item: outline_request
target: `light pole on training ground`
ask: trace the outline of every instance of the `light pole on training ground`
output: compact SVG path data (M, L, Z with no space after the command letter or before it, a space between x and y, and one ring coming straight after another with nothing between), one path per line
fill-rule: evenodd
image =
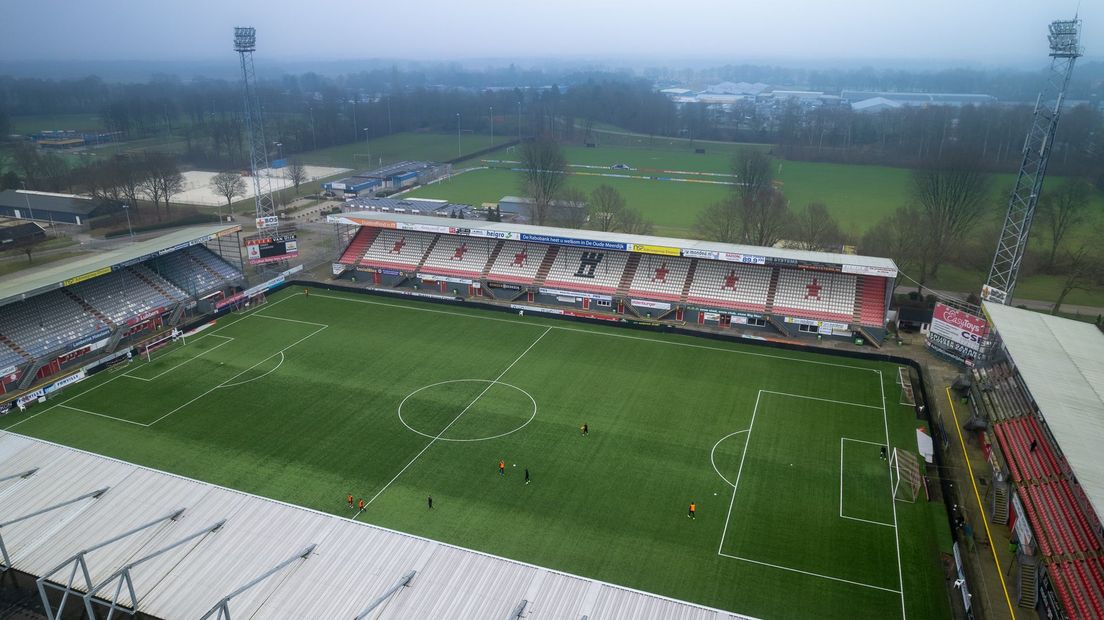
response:
M133 228L132 230L131 221L129 215L129 205L124 203L122 207L126 216L128 226L129 235L132 239L134 237ZM221 213L220 215L220 221L221 219Z
M490 106L489 110L490 128L490 144L493 148L494 141L493 137L494 121L493 110L493 106Z
M522 131L522 103L520 99L517 101L518 107L518 142L521 143Z
M457 156L459 158L462 152L461 149L461 114L456 112L457 126L457 137L458 141L457 143L458 147Z
M365 135L367 153L367 157L370 167L371 165L370 140L369 133L369 128L363 128Z

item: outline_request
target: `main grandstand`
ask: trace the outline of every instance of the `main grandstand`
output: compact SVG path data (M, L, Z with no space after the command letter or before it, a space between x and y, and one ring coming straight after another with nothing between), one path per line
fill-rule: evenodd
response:
M7 277L0 285L0 395L21 389L82 364L88 358L110 354L126 343L136 341L180 323L200 303L217 301L243 282L238 234L241 227L220 225L188 228L151 240L130 244L122 248Z
M994 471L985 509L992 523L1007 525L1017 546L1014 558L1012 592L1020 606L1044 610L1046 617L1104 618L1104 536L1099 515L1104 514L1104 466L1099 455L1104 442L1104 337L1094 325L986 302L982 308L996 335L991 364L971 370L970 386L959 386L966 392L974 416L987 421L976 430Z
M691 240L483 222L464 228L432 217L371 212L350 212L327 216L336 229L342 251L333 266L334 275L352 279L361 271L374 287L410 294L471 298L510 304L515 309L595 318L639 320L729 328L736 326L759 329L757 333L788 337L810 334L865 339L879 346L886 334L886 314L897 269L890 259L838 254L734 245Z

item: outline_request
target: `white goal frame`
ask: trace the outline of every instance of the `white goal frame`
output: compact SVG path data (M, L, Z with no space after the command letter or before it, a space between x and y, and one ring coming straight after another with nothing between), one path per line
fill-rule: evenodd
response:
M915 454L894 447L889 460L890 471L894 500L914 503L923 484L922 472L919 459Z
M904 367L899 367L898 372L897 383L901 391L901 395L898 403L902 405L916 406L916 402L912 384L908 369Z

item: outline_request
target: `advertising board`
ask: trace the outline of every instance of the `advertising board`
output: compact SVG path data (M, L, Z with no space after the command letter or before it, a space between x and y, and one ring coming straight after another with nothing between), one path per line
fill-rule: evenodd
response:
M947 341L956 345L955 350L970 352L972 357L979 352L989 333L989 328L985 319L961 310L956 309L941 303L937 303L934 308L929 340L935 339L940 343Z
M250 264L261 264L281 261L298 256L297 238L295 234L283 234L246 240L247 259Z

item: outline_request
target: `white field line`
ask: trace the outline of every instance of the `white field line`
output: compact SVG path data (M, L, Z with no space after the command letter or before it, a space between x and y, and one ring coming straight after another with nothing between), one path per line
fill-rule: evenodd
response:
M893 514L894 537L895 537L901 604L902 620L907 620L906 606L904 594L903 573L900 548L899 535L896 506L896 501L893 497L893 488L892 475L890 472L889 481L889 489ZM884 378L881 371L879 369L877 372L882 402L882 407L885 437L885 443L887 450L892 449L889 438L888 423L888 416L885 405ZM889 467L887 460L887 471Z
M252 378L232 383L227 383L220 386L220 387L225 388L242 385L261 379L276 371L281 367L285 360L285 356L283 351L279 352L280 360L278 364L267 372Z
M96 416L143 427L148 425L142 423L95 412L70 406L62 403L56 406L91 415Z
M204 336L208 336L223 339L223 342L184 361L149 378L139 377L129 373L133 371L128 371L122 375L132 379L148 382L152 381L162 376L179 368L184 365L209 353L235 340L234 338L219 335L212 333Z
M753 409L753 413L745 439L745 445L741 457L735 482L732 484L733 490L720 542L718 548L718 554L723 556L722 550L725 537L730 520L736 493L740 480L751 436L761 396L764 390L760 390L757 394L756 402Z
M165 419L198 400L220 388L224 387L238 377L250 371L266 361L278 355L282 355L284 351L323 331L327 327L323 326L317 330L299 339L276 352L264 358L255 364L229 378L221 383L179 406L144 426L149 427Z
M259 318L263 318L291 322L322 327L328 327L329 325L313 322L294 319L257 313L255 316Z
M793 362L852 369L867 372L879 372L875 369L857 366L796 358L791 357L731 349L681 342L662 340L626 334L604 332L553 325L550 329L588 334L598 336L627 339L667 345L717 351L734 354L786 360ZM360 299L354 299L316 293L311 296L329 299L409 310L456 316L466 318L501 322L522 325L543 326L539 323L476 315L431 308L426 308Z
M873 445L883 446L881 444L864 440L840 437L840 484L839 507L839 516L842 518L888 527L896 527L892 524L870 520L851 516L844 514L844 501L843 497L844 487L844 442L849 441Z
M892 589L822 574L769 563L742 557L723 553L719 553L721 556L742 561L786 571L798 573L853 585L892 593L899 593L899 590Z
M355 519L385 491L430 448L492 387L504 376L553 329L548 327L483 390L418 453L382 488L365 504L365 508L358 511L353 518Z
M711 463L715 471L721 479L725 481L729 486L734 486L732 482L727 479L720 471L715 462L715 457L714 457L716 448L724 441L730 437L743 433L747 433L751 429L744 429L744 430L733 432L723 437L715 443L710 453L710 457Z
M802 395L775 391L767 390L761 390L764 392L784 396L809 400L813 400L850 406L882 410L882 406L876 406L829 399Z

